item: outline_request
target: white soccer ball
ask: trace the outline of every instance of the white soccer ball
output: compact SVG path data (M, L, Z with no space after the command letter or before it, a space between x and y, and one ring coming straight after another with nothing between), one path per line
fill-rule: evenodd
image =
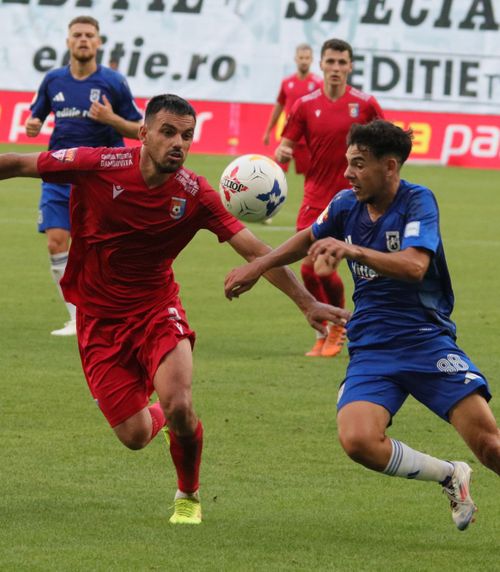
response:
M259 222L275 215L281 208L287 196L287 183L285 175L279 165L266 156L255 154L247 154L237 158L227 166L221 176L219 190L222 202L228 211L241 220L248 222Z

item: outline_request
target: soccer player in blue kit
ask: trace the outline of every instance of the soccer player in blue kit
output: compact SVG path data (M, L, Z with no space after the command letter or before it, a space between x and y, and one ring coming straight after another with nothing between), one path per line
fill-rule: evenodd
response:
M41 84L31 107L31 114L25 124L26 136L33 137L38 135L49 112L54 112L55 124L49 144L49 151L83 146L92 147L124 147L123 137L138 139L138 131L142 117L136 106L125 78L116 71L97 64L97 53L101 44L98 21L89 16L78 16L69 23L67 43L70 58L69 65L49 71ZM42 182L38 230L47 236L51 273L62 297L59 283L64 273L68 256L70 237L69 208L70 186ZM63 328L52 331L53 336L76 335L75 307L66 301L70 319Z
M354 279L354 312L347 326L350 360L344 381L339 390L337 423L340 442L350 458L366 467L390 476L439 482L450 501L453 520L459 530L465 530L474 518L476 507L470 495L471 468L465 462L441 460L415 450L403 443L386 435L386 429L408 396L412 396L453 426L476 456L487 467L500 475L500 432L488 402L491 397L487 381L471 360L456 344L456 328L450 317L453 308L454 298L440 234L438 208L435 197L429 189L400 179L400 170L410 153L412 145L411 134L384 120L376 120L366 125L354 124L349 132L346 177L353 187L337 194L316 222L264 256L230 272L225 281L226 296L231 299L250 289L262 274L271 268L300 260L306 254L312 255L317 273L329 273L345 258Z

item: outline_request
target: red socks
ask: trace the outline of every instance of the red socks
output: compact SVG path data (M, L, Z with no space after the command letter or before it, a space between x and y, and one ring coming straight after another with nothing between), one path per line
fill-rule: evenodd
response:
M344 287L341 279L336 271L327 276L323 277L319 277L314 271L314 267L306 264L301 264L301 273L304 284L306 288L318 301L331 304L335 306L343 308L345 304L344 295Z
M162 408L161 407L159 402L157 402L152 405L148 407L149 412L151 416L152 422L152 428L151 441L155 437L160 430L166 425L166 419Z
M309 265L301 264L301 275L305 286L308 291L319 301L324 303L328 303L328 298L320 279L314 271L314 267Z
M326 293L328 300L330 304L341 308L345 308L344 287L342 280L337 272L334 272L329 275L320 278L321 283Z
M178 482L178 489L185 493L191 493L197 491L199 487L199 477L201 458L203 443L203 427L200 420L193 435L187 436L178 436L170 430L170 452L177 472Z

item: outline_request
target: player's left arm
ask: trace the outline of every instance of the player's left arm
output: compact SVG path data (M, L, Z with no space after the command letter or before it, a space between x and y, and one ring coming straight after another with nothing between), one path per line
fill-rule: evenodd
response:
M323 322L344 323L351 316L348 311L318 302L305 288L290 269L283 265L302 259L312 241L310 229L299 232L274 251L245 228L231 238L228 243L244 258L250 262L246 265L232 270L225 279L225 294L228 299L236 298L241 294L249 290L258 280L262 274L272 284L292 299L304 314L313 328L325 333Z
M40 177L37 167L38 158L40 153L23 154L15 153L8 153L0 155L0 179L7 179L15 177Z
M320 275L330 274L338 265L342 259L351 260L370 268L381 275L400 280L412 282L418 282L422 281L429 267L432 254L428 249L417 247L409 247L397 252L382 252L372 249L351 244L330 237L319 240L313 244L309 250L309 255L313 258L315 265L315 271Z
M141 121L133 121L125 119L113 111L113 108L111 103L105 95L102 95L103 102L94 101L90 107L88 116L95 121L111 126L121 135L128 138L137 139L139 138L139 128L141 124Z

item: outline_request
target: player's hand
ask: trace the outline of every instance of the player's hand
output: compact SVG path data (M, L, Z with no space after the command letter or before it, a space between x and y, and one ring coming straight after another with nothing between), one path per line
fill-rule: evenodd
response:
M335 271L341 261L345 256L347 249L346 244L343 242L330 237L316 241L310 248L308 254L312 259L314 263L314 272L320 276L325 276L330 274Z
M286 145L280 144L275 151L275 158L277 162L282 163L287 163L292 159L293 155L293 148Z
M230 300L237 298L242 294L250 290L258 280L262 274L257 269L256 264L250 263L234 269L229 272L225 279L224 286L225 296Z
M112 121L115 115L111 104L105 95L102 96L103 104L98 101L93 102L89 110L88 117L98 122L105 124L110 124Z
M37 118L30 116L25 123L25 132L28 137L35 137L39 134L43 124L41 120Z
M321 333L327 335L328 331L325 323L328 322L344 326L351 317L351 313L347 310L326 304L316 301L314 301L305 313L307 319L310 325Z

